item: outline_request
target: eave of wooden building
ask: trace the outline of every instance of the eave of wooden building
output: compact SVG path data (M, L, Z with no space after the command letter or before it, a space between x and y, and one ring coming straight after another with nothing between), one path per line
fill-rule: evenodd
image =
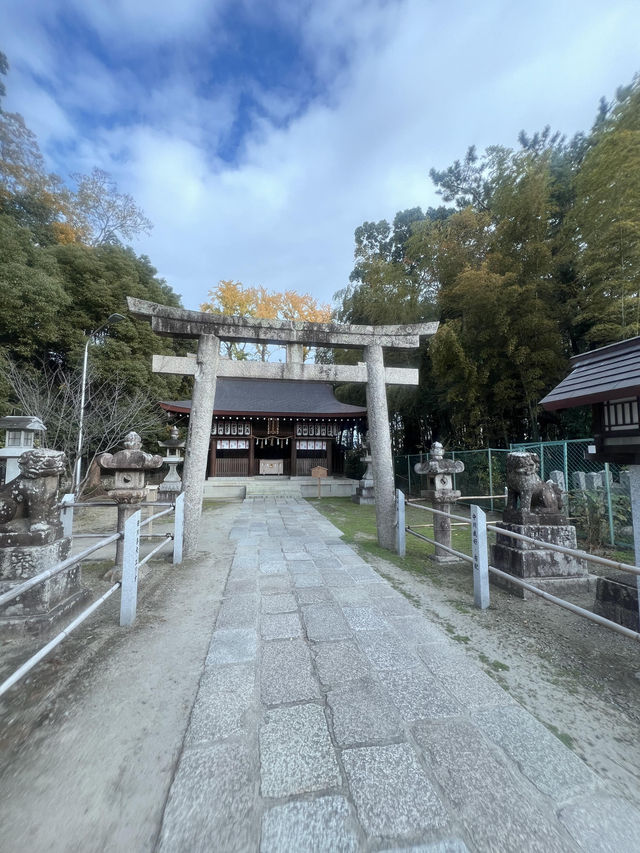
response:
M541 400L541 405L548 410L558 410L636 396L640 394L640 336L638 336L576 356L571 359L571 373Z

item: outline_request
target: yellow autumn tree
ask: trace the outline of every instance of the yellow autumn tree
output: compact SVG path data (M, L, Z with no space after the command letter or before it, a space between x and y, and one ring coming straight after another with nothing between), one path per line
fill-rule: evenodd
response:
M209 301L202 304L200 308L203 312L270 320L287 320L313 322L328 322L331 318L331 310L329 304L321 304L309 293L301 294L292 290L281 292L267 290L262 286L246 286L239 281L221 280L209 293ZM273 350L266 345L250 345L231 342L223 342L227 357L237 359L252 358L267 362ZM309 353L305 347L305 359Z

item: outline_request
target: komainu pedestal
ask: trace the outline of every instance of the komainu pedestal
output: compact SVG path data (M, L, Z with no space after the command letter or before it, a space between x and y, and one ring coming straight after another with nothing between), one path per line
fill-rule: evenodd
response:
M65 453L43 449L34 449L22 454L19 460L20 475L0 490L0 593L5 593L21 585L27 580L65 560L69 555L72 539L64 537L57 502L59 476L64 472ZM0 608L0 635L27 633L34 634L44 633L88 598L89 592L82 588L80 566L76 565L39 584Z
M496 525L501 528L546 543L577 549L576 531L574 526L567 523L562 504L562 492L554 482L541 480L538 474L539 457L534 452L514 452L507 455L507 480L508 496L502 522ZM537 587L555 594L589 588L589 578L586 560L497 533L496 544L492 546L492 565ZM492 577L492 582L506 586L512 591L525 599L529 594L525 590L500 578Z

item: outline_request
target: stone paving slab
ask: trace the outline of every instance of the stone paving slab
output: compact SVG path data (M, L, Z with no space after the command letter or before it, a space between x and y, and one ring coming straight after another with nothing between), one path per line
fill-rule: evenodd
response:
M290 593L278 593L270 595L264 595L262 599L262 606L261 604L262 613L275 614L292 612L297 613L297 602L294 596Z
M526 777L543 793L560 802L596 786L597 778L581 760L572 751L567 749L549 730L521 707L515 706L482 712L473 716L474 721L490 739L500 746Z
M234 664L222 667L209 667L204 671L185 740L185 746L194 746L242 733L245 729L246 717L255 705L255 664Z
M393 745L347 750L343 753L343 761L360 820L366 831L374 838L414 838L422 834L430 834L446 827L448 823L447 813L434 787L427 777L409 744Z
M617 853L640 850L640 812L634 807L618 798L603 794L600 794L581 799L578 803L565 807L560 813L560 820L583 850L593 853Z
M261 792L264 797L281 797L313 791L336 788L341 785L342 779L323 709L317 704L306 704L288 708L282 708L267 712L260 728Z
M244 744L224 743L205 748L184 750L166 805L158 848L161 853L183 853L187 851L232 851L257 849L255 781L257 770L257 759Z
M385 670L380 677L389 698L405 722L412 722L424 719L455 717L465 712L463 707L426 667L417 667L412 669L398 670Z
M413 730L416 741L422 749L428 765L432 769L441 788L457 810L477 849L482 850L529 851L537 853L559 853L575 849L552 814L546 814L539 801L505 761L501 761L484 740L480 730L467 720L449 719L438 725L423 721L414 725Z
M264 814L262 825L262 837L260 853L301 853L301 851L335 851L335 853L356 853L360 848L357 825L352 807L343 796L329 796L311 800L299 800L272 808Z
M260 673L260 689L262 701L268 706L320 698L321 692L314 674L310 651L306 643L301 639L275 641L267 643L263 646Z
M343 613L349 626L356 631L385 631L389 629L389 625L378 608L374 606L343 606Z
M325 853L361 851L368 853L573 853L611 850L617 853L640 850L640 814L624 801L609 794L601 780L521 707L447 636L340 539L340 532L301 499L246 499L228 536L235 555L167 804L157 850L271 853Z
M355 681L351 681L330 691L327 695L327 700L331 713L335 739L340 747L388 742L391 740L403 738L403 729L399 715L377 682L371 678L365 677Z
M346 639L352 637L352 632L348 625L341 608L336 603L325 603L307 605L302 607L303 618L308 638L314 641L321 641Z
M419 660L402 640L394 633L386 631L373 631L369 632L358 632L357 641L360 647L375 669L379 671L390 670L398 670L412 668L418 664Z
M367 675L370 670L369 663L353 640L332 642L314 644L315 664L320 680L325 686L338 685Z
M239 628L223 628L215 630L207 660L207 665L239 663L255 660L257 648L257 636L255 630Z
M263 613L261 619L260 630L262 639L269 640L293 638L302 636L302 626L297 612L287 612L283 613Z
M233 594L229 597L225 598L220 609L215 627L224 628L230 628L255 627L257 623L258 607L258 599L255 593L242 594Z
M468 849L464 842L457 839L447 839L447 840L425 845L422 844L409 847L395 848L392 849L388 848L379 853L468 853Z

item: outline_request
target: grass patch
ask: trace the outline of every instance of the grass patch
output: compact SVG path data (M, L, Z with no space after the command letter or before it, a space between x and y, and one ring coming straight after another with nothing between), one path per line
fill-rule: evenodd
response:
M402 558L378 545L375 511L375 506L359 505L346 498L316 498L308 499L312 505L342 531L344 540L415 575L426 578L439 587L453 583L472 595L472 577L470 565L449 565L445 568L431 563L428 557L436 552L434 546L408 534L406 538L406 556ZM432 539L433 533L430 513L411 507L406 507L406 523ZM452 548L466 554L471 555L470 527L453 527L452 532ZM457 506L456 511L465 514L466 508Z
M485 665L489 667L495 672L505 671L509 671L510 667L506 664L500 661L496 660L491 660L488 656L483 653L479 653L479 658Z
M473 611L463 603L454 599L447 599L447 603L454 609L463 614L469 614Z
M575 751L575 741L568 733L562 732L553 724L545 723L545 725L565 746L574 751Z

